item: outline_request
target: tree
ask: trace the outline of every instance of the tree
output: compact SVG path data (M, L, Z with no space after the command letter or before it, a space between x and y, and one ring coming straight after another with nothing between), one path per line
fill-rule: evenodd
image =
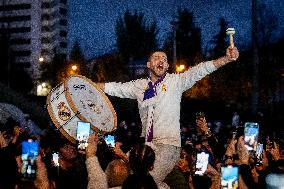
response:
M193 14L192 12L188 12L188 10L184 9L183 10L179 9L178 12L178 20L176 24L176 28L177 54L177 59L185 59L188 63L189 66L194 66L197 62L195 61L196 57L200 56L202 54L201 51L201 38L200 29L197 27L195 25Z
M41 70L41 76L40 81L44 82L48 81L52 87L54 87L60 83L66 78L73 74L78 74L88 76L86 62L80 47L79 43L76 40L70 54L70 59L71 60L67 61L64 54L57 53L56 48L54 51L54 55L52 61L43 63L40 68ZM75 68L71 66L76 66Z
M132 14L127 10L124 14L123 18L119 18L116 23L117 46L118 52L123 62L128 62L130 58L134 60L142 58L146 56L151 52L157 48L157 38L156 40L157 33L157 29L156 22L151 22L153 23L148 24L144 18L144 14L140 13L136 11Z
M218 34L216 34L210 42L210 43L214 45L214 48L212 50L210 54L211 58L216 58L220 57L224 55L228 46L226 39L227 36L226 31L228 24L225 20L224 18L220 18L219 21L220 30Z
M67 69L70 74L72 74L74 73L86 76L88 76L87 67L87 63L82 52L80 45L78 41L75 41L75 42L71 51L70 56L70 60L68 62L68 69ZM74 68L72 71L72 66L77 66L77 67L76 71Z
M119 57L115 54L106 54L96 58L96 60L92 61L93 66L91 75L91 79L96 82L112 82L110 81L123 82L128 81L128 78L126 70L125 65L121 63Z
M55 49L53 58L51 62L47 62L43 63L40 67L41 73L40 81L44 82L48 81L50 83L51 87L54 87L63 81L63 79L67 76L66 72L67 64L66 58L61 54L58 54Z
M229 46L226 42L226 36L227 38L226 31L227 25L228 25L224 18L220 18L219 21L219 26L220 28L219 33L216 34L210 42L213 46L213 48L209 50L209 59L214 59L224 55L227 47ZM231 67L229 68L224 67L216 72L217 73L213 73L210 75L211 97L215 98L216 97L221 95L223 91L227 91L227 83L224 82L229 76L231 72ZM224 100L226 99L221 99Z
M181 61L185 62L188 66L192 66L199 62L202 58L201 43L201 37L200 28L196 27L195 24L194 20L193 13L188 11L187 9L179 9L177 13L177 16L172 23L173 23L174 31L168 35L167 39L165 40L164 49L166 49L167 54L168 54L173 57L173 49L174 39L176 42L176 57L178 62ZM175 31L175 36L174 34Z
M177 13L172 22L173 26L173 31L169 33L166 39L164 44L164 48L169 57L174 57L174 48L175 50L174 44L176 44L176 54L177 64L181 65L182 64L189 68L203 61L203 57L201 47L201 35L200 30L195 24L193 14L186 9L179 9ZM204 98L208 97L208 92L210 88L209 87L207 78L205 78L201 81L200 81L184 94L186 97L197 98ZM175 71L175 65L171 64L175 61L171 61L170 66L172 71Z
M225 66L213 73L209 75L210 95L211 99L217 99L224 102L233 104L248 101L248 97L251 93L251 82L249 82L249 74L247 70L248 67L245 63L251 60L248 56L246 52L239 52L243 55L236 61ZM227 38L226 31L228 24L224 18L219 18L219 26L220 30L213 38L210 42L212 43L213 48L209 50L209 55L208 59L212 60L220 57L225 55L226 50L229 45L226 39Z

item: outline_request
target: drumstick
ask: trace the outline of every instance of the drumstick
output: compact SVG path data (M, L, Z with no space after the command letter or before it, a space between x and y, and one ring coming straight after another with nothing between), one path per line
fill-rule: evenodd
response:
M229 35L230 39L230 45L232 49L234 46L234 40L233 36L235 33L235 29L233 28L229 28L226 30L226 34Z

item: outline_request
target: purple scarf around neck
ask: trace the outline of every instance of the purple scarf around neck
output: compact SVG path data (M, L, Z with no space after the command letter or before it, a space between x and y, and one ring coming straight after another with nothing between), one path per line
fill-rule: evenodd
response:
M158 79L153 85L153 81L152 83L151 78L148 84L148 88L145 90L144 95L143 101L151 98L155 96L156 94L156 88L158 84L162 82L166 75L165 73L164 75L159 78Z

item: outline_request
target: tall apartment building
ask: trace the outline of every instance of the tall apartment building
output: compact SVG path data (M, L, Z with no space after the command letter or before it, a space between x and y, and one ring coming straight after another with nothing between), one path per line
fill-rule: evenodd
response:
M67 18L67 0L0 0L0 34L6 32L9 39L10 49L13 52L15 65L26 67L33 79L37 79L40 75L39 70L40 64L52 61L55 51L67 57L67 29L68 25Z

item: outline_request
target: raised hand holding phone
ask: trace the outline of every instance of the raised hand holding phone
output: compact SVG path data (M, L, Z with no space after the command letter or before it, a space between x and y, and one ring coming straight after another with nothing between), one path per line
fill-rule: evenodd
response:
M88 145L88 139L90 134L91 128L91 126L89 122L78 121L77 124L77 135L76 133L78 144L78 149L81 150L85 150Z
M210 132L209 127L208 129L208 125L206 121L205 114L204 112L197 112L196 115L196 121L197 129L203 134L209 134Z
M86 157L88 158L94 156L96 156L97 147L98 141L99 143L99 138L98 133L94 133L90 135L88 141L88 146L86 148Z
M239 157L240 163L243 164L248 164L249 162L249 152L245 146L245 144L244 137L242 136L238 139L237 146L237 153Z
M254 152L256 151L257 141L258 141L259 127L258 123L252 122L246 122L244 128L244 134L245 146L250 152L254 151Z
M204 152L200 152L202 153L197 153L196 169L195 174L199 175L203 175L204 173L207 169L209 157L209 154Z
M38 141L32 139L28 139L28 140L22 142L22 153L21 158L22 162L21 167L21 173L24 179L34 179L36 175L36 159L39 153L39 146Z

